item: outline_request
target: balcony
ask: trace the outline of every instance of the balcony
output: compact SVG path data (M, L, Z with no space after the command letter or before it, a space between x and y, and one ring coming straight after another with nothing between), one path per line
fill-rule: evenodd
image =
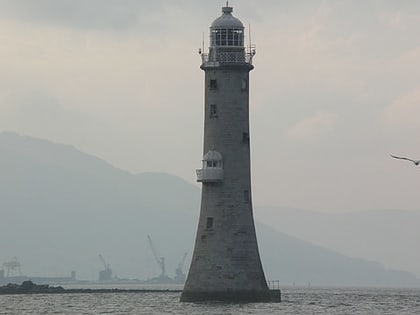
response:
M210 168L206 168L198 169L196 170L197 178L197 182L201 182L205 183L210 182L219 182L223 181L224 175L224 170L221 168L212 167Z
M218 66L224 64L245 64L252 65L252 60L256 52L254 47L250 47L246 52L242 50L243 51L233 50L232 51L226 50L214 50L210 53L205 53L200 51L203 66Z
M223 158L220 152L213 150L209 150L204 156L202 162L202 168L196 170L197 177L197 181L205 183L210 182L219 182L223 181L224 176L223 165Z

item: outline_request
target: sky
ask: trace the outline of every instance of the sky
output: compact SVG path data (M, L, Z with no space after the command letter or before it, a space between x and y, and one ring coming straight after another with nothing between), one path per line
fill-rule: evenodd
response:
M230 0L235 16L241 19L246 27L251 26L252 41L257 48L250 84L253 193L254 205L291 207L328 212L360 211L372 209L420 210L419 186L420 170L408 162L392 159L389 154L420 157L420 2L409 0L369 0L357 2L349 0L266 1ZM220 14L224 1L170 0L0 0L0 130L73 145L81 151L95 155L122 169L135 173L157 171L175 174L195 184L195 169L201 166L203 133L203 78L198 51L203 39L208 44L208 27Z

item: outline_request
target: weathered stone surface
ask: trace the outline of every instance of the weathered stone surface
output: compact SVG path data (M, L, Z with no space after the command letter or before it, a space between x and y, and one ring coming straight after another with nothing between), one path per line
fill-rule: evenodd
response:
M223 291L203 292L195 291L193 292L189 291L183 293L182 298L182 302L208 301L236 302L271 302L276 301L270 291L259 291L241 290L239 291Z

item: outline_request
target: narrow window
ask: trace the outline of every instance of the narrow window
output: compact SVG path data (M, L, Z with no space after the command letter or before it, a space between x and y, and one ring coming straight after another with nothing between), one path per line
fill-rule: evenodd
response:
M243 91L247 91L248 89L248 84L246 79L242 79L241 84L241 90Z
M213 90L217 89L217 83L216 79L212 79L210 80L210 84L209 86L211 90Z
M249 144L249 134L247 132L243 132L245 133L242 133L242 143L247 144Z
M234 30L232 29L228 29L227 32L228 30L227 35L227 45L229 46L233 46Z
M213 217L208 217L207 219L206 228L208 229L212 229L213 227Z
M227 29L221 29L221 44L222 46L226 46L227 44Z
M244 201L245 203L249 203L250 198L249 194L249 190L244 190Z
M220 46L221 44L221 29L218 29L217 32L217 46Z
M210 118L217 118L217 104L210 104Z
M217 36L218 34L218 30L212 30L211 38L212 46L214 46L218 45Z

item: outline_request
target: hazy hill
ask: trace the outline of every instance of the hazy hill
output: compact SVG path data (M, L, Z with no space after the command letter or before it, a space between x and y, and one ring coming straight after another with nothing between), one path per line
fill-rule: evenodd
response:
M79 278L96 279L98 271L103 267L97 255L102 254L119 277L142 278L156 276L159 272L147 243L147 235L151 234L157 248L166 258L168 272L170 276L186 251L191 255L198 215L200 193L198 187L172 175L157 173L133 174L117 169L100 159L83 153L70 146L50 142L9 133L1 133L0 141L0 263L16 256L21 260L23 273L30 275L66 275L76 269ZM262 224L257 224L262 257L268 279L279 279L284 283L305 284L310 281L314 284L357 285L420 285L419 280L409 273L385 270L380 264L350 258L286 235Z
M196 218L192 215L199 202L199 189L177 177L159 173L135 175L116 169L99 159L82 153L69 146L8 134L0 134L0 141L0 225L0 263L17 255L23 265L23 271L28 274L68 274L72 269L77 270L80 277L97 278L97 271L103 267L97 255L101 253L119 276L143 277L155 276L158 272L147 242L147 235L151 234L158 248L168 256L168 272L175 269L176 265L186 251L190 251Z
M408 270L420 276L420 252L417 248L420 240L420 211L383 210L343 213L321 213L296 209L280 208L260 208L261 219L285 233L301 239L310 240L314 243L340 252L349 256L379 261L389 268Z

